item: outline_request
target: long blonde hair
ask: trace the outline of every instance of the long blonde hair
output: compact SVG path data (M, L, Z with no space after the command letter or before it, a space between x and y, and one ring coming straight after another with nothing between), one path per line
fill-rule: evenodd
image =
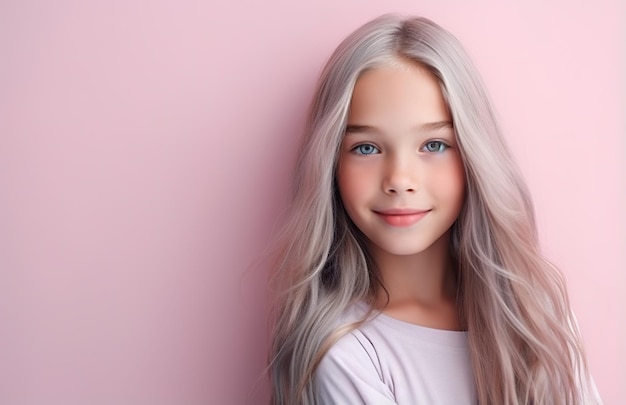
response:
M337 326L338 318L346 308L358 301L369 301L378 289L384 288L364 242L364 237L346 215L336 189L334 178L339 146L345 131L352 92L358 78L364 71L398 60L413 62L429 69L439 80L442 92L449 106L466 174L466 200L458 219L452 228L451 251L458 263L460 310L467 329L474 375L480 404L590 404L592 386L562 276L542 255L539 249L533 208L529 193L504 141L490 102L479 75L457 39L441 27L426 19L385 15L366 24L346 38L332 55L321 75L299 152L291 212L281 234L280 255L273 277L277 290L274 312L274 331L270 363L273 404L316 404L314 374L319 362L331 344L357 324Z

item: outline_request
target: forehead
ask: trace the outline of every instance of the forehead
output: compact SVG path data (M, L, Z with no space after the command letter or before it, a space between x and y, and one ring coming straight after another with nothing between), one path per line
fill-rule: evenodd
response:
M348 120L351 123L378 125L388 122L403 123L407 120L410 125L417 125L429 122L449 120L450 116L448 107L442 94L439 82L431 72L419 64L407 63L397 63L377 67L366 71L360 76L355 85L350 106Z

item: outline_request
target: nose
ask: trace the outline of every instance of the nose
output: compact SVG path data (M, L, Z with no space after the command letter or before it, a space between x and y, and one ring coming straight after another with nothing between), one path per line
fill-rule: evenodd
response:
M382 185L383 190L386 194L393 195L408 193L415 193L418 189L419 185L418 174L418 169L415 164L411 164L410 159L399 157L395 157L388 162Z

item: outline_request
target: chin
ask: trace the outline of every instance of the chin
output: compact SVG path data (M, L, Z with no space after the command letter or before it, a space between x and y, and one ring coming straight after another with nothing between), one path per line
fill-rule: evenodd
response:
M397 256L409 256L416 255L422 253L427 250L433 244L425 245L404 245L395 244L392 246L386 246L386 244L376 244L377 249L383 253L392 255Z

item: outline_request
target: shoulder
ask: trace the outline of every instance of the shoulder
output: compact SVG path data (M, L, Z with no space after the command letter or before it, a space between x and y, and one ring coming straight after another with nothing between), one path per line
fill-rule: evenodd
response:
M382 372L376 349L368 339L358 328L342 337L334 343L322 359L316 371L315 382L318 398L322 404L339 403L394 404L394 396L391 389L387 386L383 380Z
M377 351L370 337L365 334L363 330L371 326L371 320L363 322L364 317L368 314L365 306L357 304L346 309L340 318L339 322L336 326L340 329L356 323L358 326L351 329L345 334L337 339L335 342L331 342L331 346L324 356L320 364L318 373L329 371L340 368L354 368L354 366L358 366L366 370L380 375L380 369Z
M325 355L320 364L320 369L324 369L329 370L333 368L351 368L358 367L381 376L380 363L377 352L372 343L359 329L355 329L342 337L336 342L331 347Z

